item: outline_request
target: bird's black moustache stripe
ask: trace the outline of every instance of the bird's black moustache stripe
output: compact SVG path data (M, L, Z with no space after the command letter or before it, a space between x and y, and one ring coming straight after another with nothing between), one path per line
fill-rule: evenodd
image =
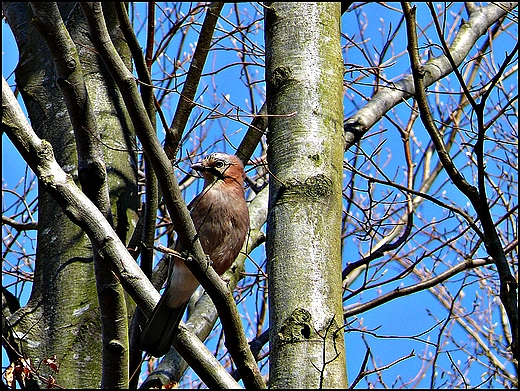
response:
M212 167L207 170L212 174L212 175L219 179L223 180L225 176L224 177L224 172L222 172L217 169L213 167Z

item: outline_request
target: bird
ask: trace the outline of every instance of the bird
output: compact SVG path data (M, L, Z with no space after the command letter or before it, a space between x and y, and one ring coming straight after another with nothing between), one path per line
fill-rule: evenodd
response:
M236 155L215 152L208 155L197 163L190 165L192 169L200 173L204 179L203 189L188 206L195 227L204 252L208 256L215 271L221 275L230 267L240 252L249 230L250 220L244 192L244 181L246 176L243 163ZM164 292L140 335L140 348L155 357L160 357L168 352L172 344L179 324L191 296L200 284L182 260L174 257L168 282ZM183 249L178 240L174 249L182 253Z

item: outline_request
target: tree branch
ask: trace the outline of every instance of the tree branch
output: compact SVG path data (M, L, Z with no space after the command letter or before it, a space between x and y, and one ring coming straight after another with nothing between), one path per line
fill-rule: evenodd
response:
M368 302L345 309L343 314L344 319L367 311L399 297L405 296L414 293L433 287L450 278L460 272L467 269L488 265L493 263L493 259L489 258L481 258L473 260L469 259L464 262L457 265L429 280L410 286L402 288L399 287L392 291Z
M226 284L211 267L207 267L207 261L186 205L184 201L168 157L162 148L139 95L134 77L121 60L110 39L104 20L100 3L81 3L89 25L92 41L120 90L140 141L146 154L153 166L163 191L163 197L169 213L176 226L178 237L184 248L190 249L187 265L208 293L217 307L226 335L226 341L236 341L236 344L228 344L230 353L240 370L246 385L257 388L265 388L265 384L249 348L244 332L241 320L232 295Z
M370 129L376 123L395 106L404 100L409 98L415 94L415 89L412 73L389 85L381 86L376 94L371 97L369 102L351 117L347 119L344 125L344 134L346 141L346 150L359 141ZM450 52L455 54L454 59L457 66L462 63L479 38L486 33L491 26L516 7L517 3L491 3L484 7L474 7L467 22L462 25L452 43L450 47ZM453 70L446 56L442 55L428 60L424 66L424 80L425 86L429 86L451 73Z
M220 2L214 2L209 5L205 19L202 27L194 54L176 110L173 121L170 127L167 131L165 149L169 158L173 160L175 158L180 140L189 117L194 106L194 100L207 56L208 55L214 30L224 3Z
M47 141L39 139L25 117L15 97L5 79L2 76L2 128L25 160L38 177L43 188L47 190L57 201L62 207L69 218L86 232L92 242L96 244L104 261L108 262L128 293L147 315L151 314L156 303L161 297L137 265L113 229L98 209L75 184L71 177L63 171L54 158L51 145Z
M18 231L37 230L38 228L38 222L34 222L22 223L18 222L15 220L6 216L2 215L2 223L8 225L12 227Z
M402 4L406 19L409 42L408 46L416 92L415 97L418 103L423 123L433 141L440 160L453 183L471 202L481 221L484 233L483 239L486 250L496 265L500 279L500 297L508 315L512 334L511 348L514 357L518 360L518 325L517 282L510 271L508 263L491 215L485 190L484 179L484 173L485 169L483 161L484 157L483 141L485 129L484 125L482 103L476 106L476 111L479 135L474 149L477 155L478 177L478 189L467 182L456 168L444 147L444 143L433 119L425 92L424 73L419 57L416 31L415 10L409 3L403 2Z
M102 213L112 227L113 224L106 169L102 148L99 142L100 134L82 73L80 60L74 43L65 26L56 3L30 3L34 14L33 21L49 48L57 71L57 81L64 98L73 127L78 155L78 175L83 191ZM102 378L101 383L104 388L128 387L128 341L126 305L124 301L124 292L107 263L102 260L98 252L97 244L93 243L93 255L102 330Z

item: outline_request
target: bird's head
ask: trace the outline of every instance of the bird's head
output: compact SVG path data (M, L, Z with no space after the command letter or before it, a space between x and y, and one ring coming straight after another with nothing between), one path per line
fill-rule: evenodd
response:
M207 156L200 161L192 165L191 168L199 172L204 178L205 182L205 186L221 181L228 184L236 183L242 187L243 187L245 175L244 167L240 159L234 155L229 155L224 153L216 152Z

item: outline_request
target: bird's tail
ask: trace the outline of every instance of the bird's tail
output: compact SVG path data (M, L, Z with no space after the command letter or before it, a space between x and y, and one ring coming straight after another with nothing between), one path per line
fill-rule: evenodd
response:
M170 349L180 321L186 308L187 303L177 308L172 308L168 306L167 295L163 295L154 310L147 322L143 331L140 337L140 348L143 350L156 357L160 357L166 354Z

